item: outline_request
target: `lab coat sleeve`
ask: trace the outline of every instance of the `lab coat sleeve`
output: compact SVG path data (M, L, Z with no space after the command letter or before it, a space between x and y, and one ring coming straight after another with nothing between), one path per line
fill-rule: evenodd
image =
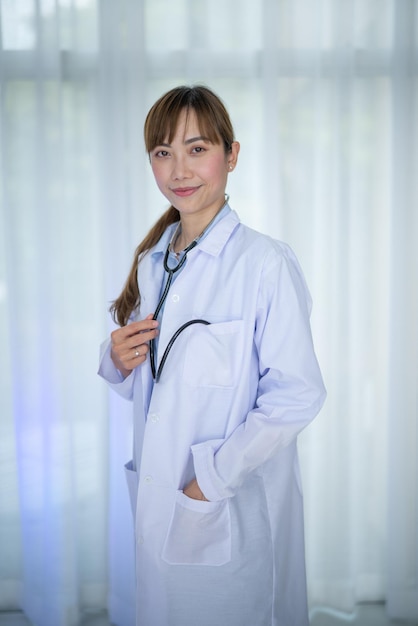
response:
M124 398L131 401L133 396L134 370L124 379L122 375L113 363L111 356L111 341L110 338L103 342L100 348L100 360L98 373L108 384L111 388Z
M192 450L197 481L206 499L214 501L233 496L247 475L270 458L281 448L286 447L316 415L324 402L326 394L313 346L309 321L311 304L310 296L298 263L292 251L285 245L283 254L271 256L264 269L258 295L257 315L254 339L258 351L259 375L257 399L255 406L227 439L208 441L192 446Z

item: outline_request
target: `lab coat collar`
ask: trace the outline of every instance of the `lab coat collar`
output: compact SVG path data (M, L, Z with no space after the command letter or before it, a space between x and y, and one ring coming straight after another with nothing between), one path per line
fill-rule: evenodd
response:
M210 231L208 234L197 247L196 250L201 250L213 256L218 256L222 251L233 232L240 222L238 215L231 209Z
M203 251L213 256L218 256L221 252L233 232L240 222L238 215L235 211L230 210L210 231L195 249ZM166 250L175 229L178 223L176 222L168 227L160 239L151 252L152 257L155 259L160 255L164 254Z
M151 252L152 257L155 258L160 254L164 254L170 241L175 229L177 228L178 222L175 222L167 228L163 234L160 239L154 247Z

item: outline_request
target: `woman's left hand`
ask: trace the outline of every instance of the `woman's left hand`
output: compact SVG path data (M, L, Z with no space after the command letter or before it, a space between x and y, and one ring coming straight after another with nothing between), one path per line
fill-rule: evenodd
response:
M183 493L188 497L197 500L208 501L200 489L196 479L194 479L183 489Z

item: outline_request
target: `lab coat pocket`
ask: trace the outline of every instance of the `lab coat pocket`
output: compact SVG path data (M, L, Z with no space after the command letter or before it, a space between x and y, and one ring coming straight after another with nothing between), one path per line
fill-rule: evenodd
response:
M136 514L136 510L138 489L138 484L139 484L137 472L133 468L133 462L132 460L125 464L125 475L127 483L132 513L135 519Z
M189 498L181 491L177 491L174 508L162 554L163 560L170 564L187 565L219 566L228 563L231 559L231 527L229 505L229 501L225 500L213 502L202 501Z
M208 325L196 325L188 338L183 375L184 382L193 387L210 387L231 388L236 384L240 369L243 331L244 325L243 320L233 320L228 322L212 323Z

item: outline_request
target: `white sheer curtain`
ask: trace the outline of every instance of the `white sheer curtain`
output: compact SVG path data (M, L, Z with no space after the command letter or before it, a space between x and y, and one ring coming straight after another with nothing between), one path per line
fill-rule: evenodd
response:
M418 470L417 466L418 260L418 8L416 0L176 0L0 0L0 368L0 609L22 608L37 626L73 626L85 612L109 607L111 618L117 626L133 625L133 538L128 502L121 466L130 456L130 406L109 394L95 374L99 343L111 329L107 308L122 286L135 246L165 206L152 181L142 143L142 126L146 110L161 93L179 83L203 82L214 88L227 103L242 147L239 164L230 183L231 203L246 223L290 243L302 262L314 299L313 332L329 395L321 415L300 439L305 488L307 559L311 606L351 612L357 602L384 600L390 616L418 619Z

